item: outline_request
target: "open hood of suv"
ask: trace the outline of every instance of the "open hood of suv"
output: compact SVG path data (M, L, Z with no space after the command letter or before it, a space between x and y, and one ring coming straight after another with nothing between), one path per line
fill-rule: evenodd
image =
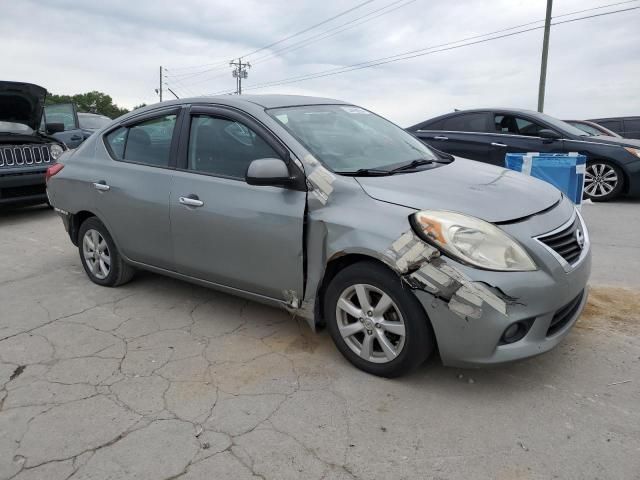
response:
M41 122L47 90L42 87L33 84L18 82L0 81L0 121L23 124L28 126L33 130L37 130Z
M417 209L426 209L447 210L467 214L491 222L501 222L513 220L537 213L550 207L561 199L561 192L546 182L503 168L457 157L454 162L438 168L424 170L419 172L376 177L355 177L368 195L377 200Z

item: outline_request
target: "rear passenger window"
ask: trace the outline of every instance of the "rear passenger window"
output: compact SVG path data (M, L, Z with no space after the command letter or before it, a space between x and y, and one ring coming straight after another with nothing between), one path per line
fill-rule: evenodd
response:
M192 116L190 132L188 159L188 169L193 171L231 178L244 179L249 164L255 159L268 158L279 158L278 154L258 135L244 124L231 120L203 115Z
M177 115L171 114L144 121L128 127L121 127L106 135L106 141L115 159L161 167L169 167L171 143Z
M442 123L442 130L449 131L474 132L486 132L486 115L483 113L469 113L454 116L444 119Z

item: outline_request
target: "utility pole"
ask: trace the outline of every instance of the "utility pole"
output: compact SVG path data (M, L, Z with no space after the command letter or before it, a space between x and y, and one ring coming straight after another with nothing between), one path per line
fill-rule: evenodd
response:
M544 34L542 55L541 62L540 77L538 99L538 112L543 112L546 82L546 77L549 41L551 23L552 13L552 8L553 0L547 0Z
M162 66L160 66L159 69L159 88L158 92L159 96L159 101L162 102L163 100L163 73Z
M234 70L232 71L232 75L236 80L236 94L241 95L242 93L242 79L246 79L248 76L247 68L251 68L250 62L243 63L241 57L236 61L230 61L230 66L234 67Z

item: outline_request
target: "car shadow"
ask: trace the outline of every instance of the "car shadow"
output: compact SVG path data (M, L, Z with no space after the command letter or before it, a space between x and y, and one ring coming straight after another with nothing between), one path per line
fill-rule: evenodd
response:
M12 223L49 217L54 214L53 209L46 204L40 204L36 205L24 206L7 207L9 206L0 207L0 226L6 223Z

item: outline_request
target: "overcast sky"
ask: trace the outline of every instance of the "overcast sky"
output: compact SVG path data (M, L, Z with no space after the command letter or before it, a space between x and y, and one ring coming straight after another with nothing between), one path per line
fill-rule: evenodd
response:
M1 0L0 35L2 39L0 79L37 83L55 94L72 94L95 90L110 94L116 103L124 107L157 102L158 65L167 66L167 83L180 97L235 89L230 67L218 64L272 43L360 4L365 0L288 1L284 0L183 0L179 1L105 0L98 3L79 0ZM352 72L290 84L251 90L251 93L287 93L323 96L346 100L376 111L405 126L451 110L492 106L536 108L543 30L536 30L524 34ZM329 23L248 57L255 64L244 84L247 94L252 85L308 74L450 42L544 19L546 0L374 0ZM640 9L552 27L545 112L565 119L640 114ZM320 41L258 61L260 57L382 8L379 13L391 12ZM616 2L613 0L555 0L554 16ZM640 1L576 15L581 16L640 5Z

